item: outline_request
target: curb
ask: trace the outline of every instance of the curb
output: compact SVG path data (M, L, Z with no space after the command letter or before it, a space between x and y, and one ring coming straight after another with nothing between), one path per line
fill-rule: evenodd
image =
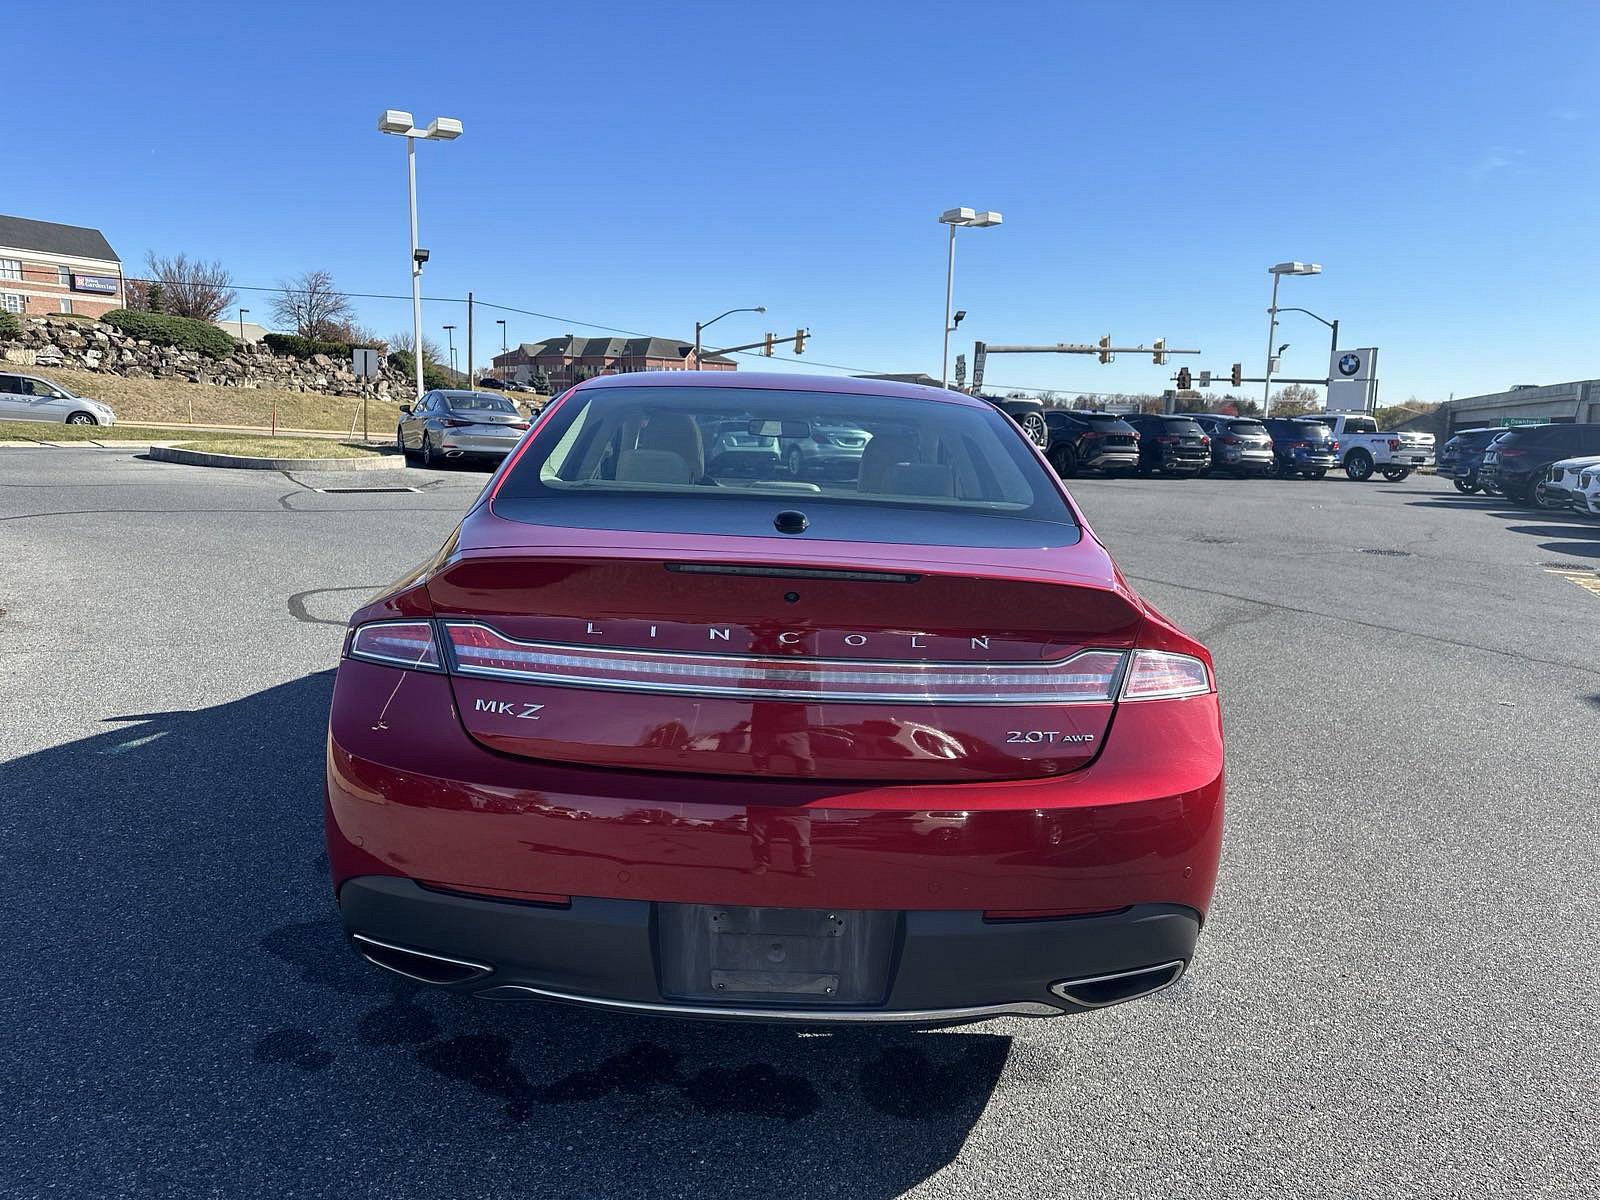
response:
M160 445L151 445L148 449L152 460L203 467L287 471L310 471L325 470L358 471L405 469L406 458L400 454L349 458L273 458L227 455Z
M84 439L58 442L43 440L0 440L0 449L17 448L41 448L62 449L85 448L114 449L142 449L152 445L147 441L136 441L116 440L108 441Z

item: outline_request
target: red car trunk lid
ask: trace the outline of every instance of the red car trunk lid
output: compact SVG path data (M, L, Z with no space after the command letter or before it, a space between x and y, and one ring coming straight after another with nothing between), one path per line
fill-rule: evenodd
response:
M460 557L431 579L427 588L453 664L452 683L463 724L472 737L494 750L529 758L659 771L893 781L1035 778L1070 771L1092 760L1109 726L1124 650L1132 646L1142 616L1134 601L1114 587L1012 578L1001 572L948 573L819 564L814 553L754 561L747 555L673 557L626 549L586 555L567 550L508 552Z

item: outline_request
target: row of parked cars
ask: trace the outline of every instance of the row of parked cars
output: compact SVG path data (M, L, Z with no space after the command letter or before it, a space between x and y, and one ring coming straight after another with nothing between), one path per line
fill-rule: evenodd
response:
M1447 441L1439 456L1438 473L1451 477L1457 489L1467 495L1482 492L1548 510L1575 509L1588 515L1600 517L1600 422L1530 424L1511 428L1480 428L1460 431Z
M1380 431L1372 418L1358 413L1260 419L1211 413L1123 414L1045 408L1030 399L1008 398L992 401L1012 416L1044 451L1063 478L1087 471L1184 475L1218 472L1239 476L1270 475L1282 478L1323 478L1330 470L1341 469L1353 480L1364 481L1378 474L1394 482L1433 462L1434 440L1431 434Z

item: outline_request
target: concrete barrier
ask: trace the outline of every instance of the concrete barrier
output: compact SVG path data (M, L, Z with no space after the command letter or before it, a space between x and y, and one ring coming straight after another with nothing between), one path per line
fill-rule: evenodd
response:
M149 453L153 460L206 467L287 471L310 471L323 470L356 471L405 469L406 459L399 454L343 458L275 458L234 456L164 445L151 445Z

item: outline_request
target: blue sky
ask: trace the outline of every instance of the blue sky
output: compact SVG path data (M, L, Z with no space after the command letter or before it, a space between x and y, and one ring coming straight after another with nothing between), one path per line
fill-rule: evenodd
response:
M1294 257L1323 263L1322 277L1287 280L1281 301L1341 319L1343 344L1381 346L1382 400L1426 399L1600 375L1594 347L1600 308L1600 7L1582 4L875 3L743 4L385 4L300 3L232 7L76 2L6 6L11 58L34 65L7 119L0 211L100 227L131 265L149 249L222 258L241 284L269 285L307 268L326 268L351 292L407 292L404 144L374 130L384 107L462 119L459 141L418 147L426 295L477 298L557 316L552 320L479 309L478 360L499 348L495 316L507 317L513 343L599 324L678 337L727 306L766 304L768 315L731 317L717 327L729 342L810 326L807 361L883 371L938 370L945 264L940 210L960 204L1003 211L1003 227L963 232L957 254L956 304L970 313L957 342L1151 341L1204 349L1189 365L1261 373L1270 263ZM1159 390L1170 371L1147 360L1033 356L990 360L990 382L1106 392ZM1325 373L1327 331L1304 316L1285 315L1286 374ZM359 314L380 335L410 326L407 302L367 301ZM465 323L460 306L429 303L424 330ZM777 361L745 360L742 369L799 369ZM255 320L271 298L243 292Z

